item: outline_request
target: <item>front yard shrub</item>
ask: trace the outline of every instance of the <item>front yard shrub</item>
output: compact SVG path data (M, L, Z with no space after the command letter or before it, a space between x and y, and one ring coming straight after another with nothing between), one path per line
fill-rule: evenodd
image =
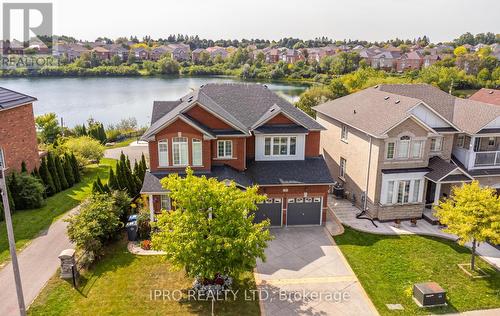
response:
M70 240L76 244L77 248L83 251L93 258L98 258L102 253L102 248L105 243L115 237L120 229L123 225L120 221L119 214L114 200L112 196L103 194L95 194L86 199L81 205L80 210L77 214L71 216L66 220L68 223L67 233Z
M130 214L131 204L131 199L125 191L118 191L118 190L112 192L112 197L113 197L117 212L119 217L122 222L126 222L127 218Z
M91 137L87 136L83 136L79 137L71 137L66 140L61 146L65 151L70 152L74 154L77 160L80 167L88 164L94 161L99 161L104 155L104 151L105 147L97 140Z
M14 172L8 177L8 182L9 192L11 193L16 210L20 210L38 208L42 206L44 202L43 196L44 192L44 187L40 180L26 173L18 173ZM12 206L11 209L15 209Z

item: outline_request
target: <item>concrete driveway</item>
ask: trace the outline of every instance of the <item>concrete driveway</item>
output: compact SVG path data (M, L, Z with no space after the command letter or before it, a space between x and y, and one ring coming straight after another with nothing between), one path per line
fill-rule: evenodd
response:
M271 242L266 250L267 261L264 263L259 261L255 273L255 277L261 297L261 307L263 315L379 315L340 251L323 227L293 227L294 228L271 229L275 239Z
M137 144L133 142L131 145L124 147L110 149L106 149L104 155L105 158L115 159L119 160L122 152L128 157L131 162L132 166L137 159L138 163L141 159L142 154L144 154L147 162L149 165L149 154L147 142L146 144L141 143Z

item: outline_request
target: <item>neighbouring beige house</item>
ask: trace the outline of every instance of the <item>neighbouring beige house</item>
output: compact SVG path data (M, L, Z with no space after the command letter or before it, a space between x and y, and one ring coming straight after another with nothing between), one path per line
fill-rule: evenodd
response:
M321 147L333 178L344 185L348 198L353 199L359 208L365 208L372 217L384 221L399 219L425 218L434 223L433 206L442 198L450 195L452 187L476 179L483 185L500 189L500 106L455 97L433 86L425 84L385 85L375 86L341 98L327 102L316 107L317 121L326 128L321 137Z

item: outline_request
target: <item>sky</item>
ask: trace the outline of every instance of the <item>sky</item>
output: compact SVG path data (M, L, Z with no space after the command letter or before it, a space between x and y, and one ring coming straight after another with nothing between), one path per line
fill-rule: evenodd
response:
M54 0L54 29L56 34L70 35L79 39L92 40L102 35L114 39L120 36L136 35L140 38L146 34L156 38L179 33L191 35L198 34L201 38L218 39L262 38L271 40L286 37L309 39L325 36L335 39L361 39L371 41L377 41L395 38L413 39L425 35L429 36L432 42L449 41L466 32L476 33L485 32L500 33L500 0L297 0L253 0L249 1L235 0L142 0L138 1L122 0ZM51 2L49 1L28 0L24 2ZM23 2L11 0L7 2Z

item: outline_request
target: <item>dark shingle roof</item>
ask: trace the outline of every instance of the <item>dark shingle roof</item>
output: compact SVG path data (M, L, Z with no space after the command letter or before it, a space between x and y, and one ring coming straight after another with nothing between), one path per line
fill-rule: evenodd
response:
M14 107L20 105L32 102L38 100L34 97L17 92L1 87L0 88L0 111L6 109Z
M301 126L293 125L266 125L258 127L254 130L255 134L281 134L285 133L303 134L308 132L308 130Z
M252 128L264 118L268 116L271 109L275 108L301 125L310 130L323 130L324 128L312 118L299 109L270 90L266 86L259 84L237 83L213 83L204 85L185 96L180 101L170 102L156 102L153 108L152 121L152 125L145 133L144 138L150 137L161 127L172 119L188 110L193 104L198 103L222 117L237 129L249 135Z
M258 161L250 163L246 172L246 173L250 175L255 183L261 185L275 185L298 184L332 184L334 181L330 174L324 158L321 156L314 158L307 158L303 160L277 161Z
M333 184L334 181L329 172L328 168L322 156L314 158L307 158L304 160L280 161L256 161L250 162L246 171L240 172L226 165L213 165L211 171L194 171L195 176L200 176L213 177L220 181L231 180L240 186L247 187L255 184L260 185L278 185L317 184ZM185 175L185 170L180 171L146 172L146 174L141 193L155 193L166 192L161 186L160 179L174 173L181 175Z
M441 158L436 156L437 157L432 157L429 161L429 168L433 170L431 171L424 176L434 182L438 181L456 169L458 167L454 164L446 161Z
M155 122L182 102L183 101L177 100L179 101L154 101L151 119L151 124L155 123Z

